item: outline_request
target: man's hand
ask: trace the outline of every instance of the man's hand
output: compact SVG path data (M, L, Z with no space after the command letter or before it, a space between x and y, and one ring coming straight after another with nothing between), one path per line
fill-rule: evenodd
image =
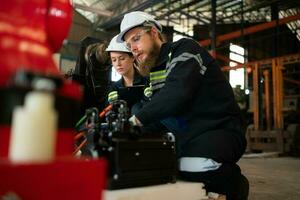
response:
M135 115L133 115L133 116L129 118L129 123L130 121L131 125L136 126L142 126L142 124L139 120L138 117L137 119Z

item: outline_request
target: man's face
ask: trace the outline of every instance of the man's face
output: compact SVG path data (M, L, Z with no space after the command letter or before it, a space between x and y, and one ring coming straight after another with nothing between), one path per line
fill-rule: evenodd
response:
M151 28L147 27L147 29L144 27L137 27L130 30L125 34L124 38L127 45L131 50L135 58L141 67L153 67L155 63L155 61L159 53L159 48L156 44L155 41L156 41L153 35L152 30Z

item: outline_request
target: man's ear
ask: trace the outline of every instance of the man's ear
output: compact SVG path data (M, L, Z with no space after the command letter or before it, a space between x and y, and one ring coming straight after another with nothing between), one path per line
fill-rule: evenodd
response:
M154 26L152 26L150 31L153 36L157 37L158 35L158 31L156 27Z

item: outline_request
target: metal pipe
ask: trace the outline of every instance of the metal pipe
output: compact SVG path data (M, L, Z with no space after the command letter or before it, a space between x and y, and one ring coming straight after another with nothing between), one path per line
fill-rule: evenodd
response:
M271 125L270 108L270 91L269 80L270 82L269 74L269 70L264 70L263 72L264 78L265 94L265 110L266 118L267 130L271 130Z
M273 112L274 124L274 128L277 129L279 128L278 117L278 96L277 98L278 92L278 86L277 63L277 59L273 59L272 62L272 74L273 90Z
M283 93L284 95L283 88L283 75L282 73L283 67L281 59L278 59L278 64L277 68L278 72L278 114L279 128L283 130L284 126L283 113Z
M281 20L274 20L270 22L264 23L257 25L252 26L244 29L244 31L239 30L227 34L221 35L217 37L217 43L228 40L240 37L242 34L243 32L243 35L248 35L257 32L265 30L276 26L278 22L278 25L282 25L287 23L293 21L300 19L300 14L296 14L298 15L295 15L280 19ZM209 46L207 45L211 44L211 39L207 39L205 40L200 41L198 42L202 45L200 46Z
M278 57L265 59L256 61L254 61L242 64L237 64L237 65L233 67L227 66L222 67L223 72L224 71L235 70L237 69L247 67L245 66L250 67L256 64L257 63L261 65L264 64L271 64L273 59L277 59L275 58L281 59L283 64L289 64L293 63L300 62L300 52L298 53L292 54Z
M254 65L253 76L253 108L254 126L254 130L259 130L259 97L258 93L259 89L258 84L259 80L258 79L258 64L256 64Z
M287 82L299 85L300 87L300 81L288 78L284 77L283 80L285 80Z
M212 7L211 14L212 15L211 22L211 32L210 30L211 38L211 42L212 40L211 47L211 53L214 58L216 58L216 44L217 46L216 39L216 0L211 0L211 9Z

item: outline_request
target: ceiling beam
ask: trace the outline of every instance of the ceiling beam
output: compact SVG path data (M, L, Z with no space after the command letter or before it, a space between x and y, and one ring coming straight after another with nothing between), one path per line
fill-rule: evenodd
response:
M123 13L116 16L110 20L101 24L99 28L104 29L108 29L112 27L116 26L121 23L123 16L127 13L134 11L143 10L150 7L155 5L156 4L161 2L161 0L149 0L139 4L139 5L132 8Z
M173 10L171 10L162 15L157 17L158 21L160 19L162 19L166 16L168 16L174 13L175 12L181 11L181 10L189 7L195 4L199 3L199 0L194 0L188 3L183 4L175 9Z
M242 35L248 35L257 32L261 31L274 27L278 25L282 25L292 21L299 20L300 18L300 14L296 14L298 15L295 15L277 20L273 20L273 21L256 25L246 28L242 30L235 31L230 33L224 34L217 37L217 43L232 39L240 37ZM207 46L211 44L211 39L206 39L208 40L203 40L199 42L201 45L202 46Z
M74 3L73 6L75 8L90 12L106 17L110 17L114 14L112 12L107 10L103 10L96 8L80 4L76 3Z

